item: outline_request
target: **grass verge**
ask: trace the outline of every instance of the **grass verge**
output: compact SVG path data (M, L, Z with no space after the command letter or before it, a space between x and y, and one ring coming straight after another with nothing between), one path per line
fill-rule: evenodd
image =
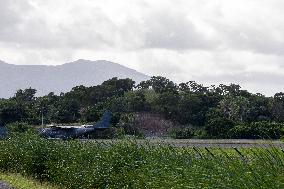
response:
M38 181L37 180L25 177L19 174L11 173L0 173L0 180L5 182L11 186L12 187L18 189L60 189L58 188L53 186L47 183L41 183Z

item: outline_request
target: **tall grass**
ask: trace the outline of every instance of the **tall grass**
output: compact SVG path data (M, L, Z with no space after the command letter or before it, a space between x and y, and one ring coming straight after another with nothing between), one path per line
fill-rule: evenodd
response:
M148 144L143 144L132 141L124 141L117 143L104 143L72 141L54 141L42 139L34 136L24 135L0 142L0 169L4 171L20 173L44 181L52 182L62 188L80 189L99 188L225 188L284 188L284 154L281 149L273 148L231 149L203 148L176 148L169 146L156 146Z

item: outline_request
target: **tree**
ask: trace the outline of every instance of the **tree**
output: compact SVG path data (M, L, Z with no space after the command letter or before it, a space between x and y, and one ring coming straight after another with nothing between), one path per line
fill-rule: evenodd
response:
M76 122L80 119L80 115L79 113L80 107L77 101L73 100L61 99L60 101L56 103L56 111L52 116L51 120L52 122L63 123L72 123Z
M129 91L125 93L123 98L124 98L126 106L126 111L129 112L134 112L143 111L145 110L145 106L146 100L145 96L142 90L138 90L136 91Z
M28 118L26 107L21 104L19 104L16 100L12 99L7 99L9 100L4 100L0 101L0 123L2 124L6 124L19 121L26 121L24 120L27 116Z
M256 95L252 95L248 98L250 103L248 110L247 116L247 120L248 122L263 121L267 121L272 120L271 105L271 99L264 96L265 95L258 94L254 94Z
M119 79L116 77L113 78L103 82L101 86L105 88L109 93L110 96L122 96L124 93L133 89L135 85L135 81L132 80L128 78L124 79Z
M203 125L204 123L205 112L203 112L204 107L205 108L201 98L199 98L199 95L195 94L183 94L181 97L181 99L178 104L177 102L178 110L178 116L176 119L178 122L184 125L186 124L199 125Z
M30 102L34 100L35 100L35 95L37 90L36 89L28 88L29 89L21 90L21 89L16 92L14 98L16 100L22 102Z
M176 120L178 112L178 106L180 99L179 95L173 92L169 91L170 92L164 92L160 94L159 93L159 97L156 101L156 103L158 110L158 112L164 114L166 118Z
M179 90L183 92L190 93L200 94L204 94L209 92L208 87L204 87L203 85L199 84L194 81L190 81L185 83L180 83L179 86Z
M136 87L139 89L152 89L156 92L159 93L168 92L172 92L177 93L178 89L178 87L175 83L164 77L160 76L152 76L150 80L142 82Z
M226 95L220 102L218 106L219 110L223 116L223 117L227 118L236 122L244 122L246 118L248 111L249 102L247 98L240 96L238 96Z
M274 120L280 122L284 122L284 93L280 92L275 94L273 100L272 98L272 103L271 107L272 115Z

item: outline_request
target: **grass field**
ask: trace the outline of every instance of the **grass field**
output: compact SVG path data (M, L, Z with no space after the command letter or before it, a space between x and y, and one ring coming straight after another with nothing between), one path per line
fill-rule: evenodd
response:
M216 148L270 148L271 146L280 148L284 148L284 142L279 140L262 140L240 139L181 139L159 138L151 138L149 139L137 139L135 140L137 144L162 145L169 145L175 147L195 147L202 148L207 147L207 148L211 147ZM107 139L83 140L85 139L79 141L85 142L85 141L89 142L94 141L94 142L109 143L109 144L113 143L117 143L125 141L124 139L113 139L105 140Z
M274 147L266 148L206 148L186 147L176 148L166 144L158 145L152 145L146 142L144 145L136 141L123 140L118 142L74 141L52 141L39 138L32 136L21 136L0 142L0 169L5 172L16 172L35 179L52 183L56 185L60 188L82 189L101 188L225 188L284 188L284 154L282 150Z

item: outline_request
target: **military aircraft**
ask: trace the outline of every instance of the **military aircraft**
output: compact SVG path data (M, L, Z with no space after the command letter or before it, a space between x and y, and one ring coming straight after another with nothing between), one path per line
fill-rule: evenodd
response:
M68 139L72 139L79 138L85 135L89 134L98 130L104 130L108 128L109 128L109 126L111 118L111 113L110 111L106 111L100 121L95 124L91 125L83 125L79 127L71 126L54 126L47 128L40 129L39 134L41 137L55 139L61 139L65 140Z

